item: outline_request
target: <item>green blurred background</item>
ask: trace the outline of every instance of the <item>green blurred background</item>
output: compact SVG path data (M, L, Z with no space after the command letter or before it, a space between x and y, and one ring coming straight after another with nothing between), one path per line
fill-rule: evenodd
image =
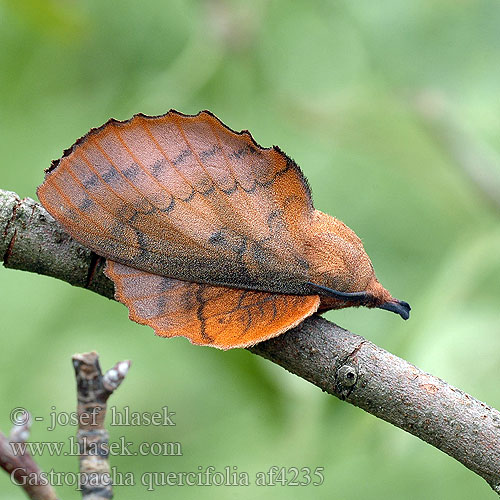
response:
M406 322L384 311L354 309L328 313L327 317L492 405L500 406L499 372L500 362L500 200L489 199L470 178L475 175L492 190L500 177L500 4L496 1L448 0L256 1L0 0L0 187L33 198L45 168L81 135L112 117L126 119L135 113L162 114L172 107L188 114L208 108L234 129L248 128L265 147L276 143L301 165L312 186L316 207L340 218L361 236L382 282L397 297L412 303L412 319ZM112 441L123 435L132 442L176 441L182 443L183 457L112 457L112 465L135 474L137 486L116 488L116 499L151 498L367 498L494 498L486 483L451 458L415 438L329 395L274 365L243 350L228 352L192 346L184 339L161 340L150 329L128 321L126 307L53 279L0 268L0 330L1 334L0 429L9 431L9 410L20 405L46 421L33 424L32 441L66 441L75 428L46 429L52 405L59 411L74 411L75 393L70 355L97 349L104 369L123 359L133 359L132 372L110 403L136 411L155 411L166 405L175 413L176 427L111 427ZM147 493L139 478L147 471L196 471L212 464L218 471L232 465L252 476L273 466L324 467L325 483L318 487L164 487ZM77 471L77 458L45 455L38 460L45 470ZM2 498L25 498L4 473L0 474ZM61 498L79 498L73 487L57 488Z

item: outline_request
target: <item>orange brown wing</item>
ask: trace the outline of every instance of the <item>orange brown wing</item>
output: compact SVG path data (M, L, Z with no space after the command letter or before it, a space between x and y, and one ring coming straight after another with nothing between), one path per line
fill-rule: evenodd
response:
M318 309L320 296L305 296L274 294L187 282L144 272L107 260L105 274L115 282L116 298L127 306L132 320L152 327L157 335L166 337L183 336L189 339L193 344L206 345L223 349L246 347L278 335L295 326Z
M307 294L309 264L301 255L301 229L309 225L314 210L307 184L298 166L276 147L266 149L259 146L247 131L235 133L207 111L191 117L172 111L160 117L135 116L127 122L110 121L100 128L91 130L48 169L45 181L38 189L38 196L45 207L74 238L100 255L143 271L188 281L287 294Z

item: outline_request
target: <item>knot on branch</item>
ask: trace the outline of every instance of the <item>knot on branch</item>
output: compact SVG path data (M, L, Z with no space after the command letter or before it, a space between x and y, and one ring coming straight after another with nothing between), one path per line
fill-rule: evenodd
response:
M352 391L358 379L358 371L356 366L352 364L344 364L336 371L336 392L343 398L347 397Z

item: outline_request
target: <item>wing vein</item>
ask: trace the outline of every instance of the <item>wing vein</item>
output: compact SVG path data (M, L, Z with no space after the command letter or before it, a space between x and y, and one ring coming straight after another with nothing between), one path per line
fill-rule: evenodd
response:
M166 152L156 139L153 134L145 124L141 122L142 127L153 142L155 146L162 155L166 160L174 171L188 184L194 193L201 194L194 186L189 180L182 172L181 170L176 167L169 157ZM199 211L188 202L185 202L187 207L203 220L208 222L208 219L204 216L203 212Z
M183 128L177 117L176 116L173 120L189 150L191 151L197 162L203 171L211 182L214 188L221 192L222 192L220 188L213 177L206 168L195 149L191 144L187 137ZM249 234L252 234L254 230L254 226L252 222L248 220L248 218L243 217L239 217L237 226L241 227L241 225L245 226ZM231 202L230 197L223 193L224 195L223 199L226 205L233 209L237 214L237 210L233 203ZM236 187L238 184L236 180Z
M166 222L166 227L176 230L178 229L171 219L159 209L159 207L155 204L127 178L100 145L96 139L93 139L93 143L101 152L101 153L112 166L135 191L142 197L147 200L148 203L157 210L160 215L160 218ZM200 248L206 250L205 246L189 235L182 233L183 237L187 238ZM112 192L126 203L128 201L121 197L109 186L110 191ZM167 191L171 197L180 201L171 194L171 193ZM162 255L161 252L155 252L159 255ZM142 231L142 228L136 228ZM98 176L102 179L102 177Z

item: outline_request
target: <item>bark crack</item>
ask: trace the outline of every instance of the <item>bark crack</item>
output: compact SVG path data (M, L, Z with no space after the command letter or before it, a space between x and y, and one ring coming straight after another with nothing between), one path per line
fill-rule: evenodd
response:
M7 265L9 259L13 251L14 246L17 236L17 229L15 229L12 237L3 256L3 261L4 265Z
M3 234L4 238L6 237L11 224L14 220L16 217L17 210L20 206L22 204L22 200L16 196L16 201L14 205L13 204L12 212L11 216L6 225L4 229Z

